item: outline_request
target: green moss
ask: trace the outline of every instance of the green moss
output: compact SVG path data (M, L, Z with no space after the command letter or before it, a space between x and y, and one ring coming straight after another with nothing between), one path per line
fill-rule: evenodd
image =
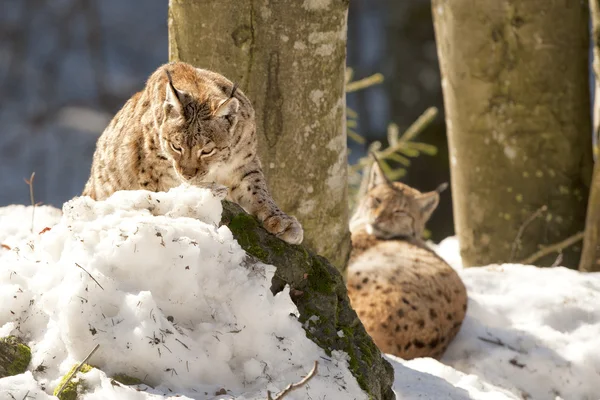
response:
M278 293L286 285L290 285L292 300L300 312L299 320L305 328L306 336L320 347L330 356L334 350L344 351L349 357L348 362L350 370L360 386L372 399L383 400L395 399L391 386L393 379L393 371L390 365L385 361L350 305L344 281L338 270L324 258L312 253L302 246L288 244L265 231L257 219L243 212L240 207L224 200L222 224L227 225L242 248L250 255L277 268L271 287L272 293ZM341 337L336 333L341 330L345 334ZM318 322L310 319L314 316L318 317Z
M16 354L14 359L8 367L7 370L8 376L18 375L25 372L31 360L31 352L30 348L21 342L18 338L13 336L11 336L4 338L0 339L1 342L9 345L16 350Z
M68 382L63 390L59 396L57 394L60 389L63 385L72 372L74 371L78 364L76 364L65 374L55 389L53 395L58 396L59 400L77 400L79 394L84 392L87 388L83 380L77 379L77 374ZM86 373L93 369L93 367L85 363L80 369L78 373Z
M137 378L129 376L125 374L117 374L112 377L112 379L124 385L132 386L133 385L140 385L145 383L141 380Z
M253 256L256 257L262 261L265 261L268 256L268 252L259 245L260 241L259 235L255 231L258 225L258 223L255 218L247 214L238 214L229 222L228 226L244 250Z

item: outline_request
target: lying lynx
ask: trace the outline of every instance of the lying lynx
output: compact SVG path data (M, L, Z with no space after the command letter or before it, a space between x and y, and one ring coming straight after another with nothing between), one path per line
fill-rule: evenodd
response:
M226 78L214 72L196 68L180 61L161 66L150 76L144 90L134 95L116 115L99 139L94 156L90 177L82 194L100 200L119 190L135 190L166 191L183 183L211 187L217 192L226 191L227 197L261 220L268 231L293 244L302 243L303 230L296 218L287 215L278 208L268 191L257 152L257 139L254 109L247 97Z
M352 242L353 246L349 265L347 286L351 303L368 332L382 352L394 354L405 359L421 357L440 358L458 331L464 318L467 306L467 297L465 287L455 271L420 240L426 222L438 204L441 189L427 193L422 193L403 184L388 182L380 168L376 162L372 169L367 191L351 221Z

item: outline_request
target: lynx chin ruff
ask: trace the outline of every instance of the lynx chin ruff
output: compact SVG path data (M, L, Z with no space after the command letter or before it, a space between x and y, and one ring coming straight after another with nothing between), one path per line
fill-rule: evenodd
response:
M98 140L89 179L82 194L98 200L105 199L117 190L135 190L166 191L183 183L209 187L219 195L237 203L261 221L266 229L289 243L297 244L303 241L303 229L295 217L287 215L278 208L268 191L257 152L257 139L254 109L245 94L223 76L212 71L196 68L181 61L162 65L150 76L144 89L132 97L116 115Z
M381 351L409 359L419 357L441 357L461 326L467 307L467 296L465 288L457 273L422 242L421 237L425 224L438 204L440 192L445 185L430 193L422 193L403 184L388 182L379 165L374 163L366 195L361 199L356 213L351 220L351 228L353 248L348 269L347 287L351 303L365 327Z

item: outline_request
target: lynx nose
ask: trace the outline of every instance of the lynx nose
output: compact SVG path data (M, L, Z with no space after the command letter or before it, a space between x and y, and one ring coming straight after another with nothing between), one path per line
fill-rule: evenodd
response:
M193 178L197 175L198 169L196 168L185 168L187 169L182 169L181 174L184 179L189 180Z

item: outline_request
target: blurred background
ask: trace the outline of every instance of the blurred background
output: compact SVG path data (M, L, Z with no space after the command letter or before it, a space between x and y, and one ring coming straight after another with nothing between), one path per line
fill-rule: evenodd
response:
M149 74L168 59L167 28L167 0L144 0L142 10L137 0L1 0L0 26L0 206L16 203L29 204L29 188L24 181L35 171L35 201L60 207L64 201L80 194L88 177L96 141L112 117L132 94L142 89ZM379 140L385 143L388 124L394 122L403 131L431 105L443 110L440 80L429 0L394 1L390 0L352 0L349 8L347 65L354 69L354 80L380 72L385 76L385 83L348 94L348 106L358 113L358 125L354 130L367 140L365 145L349 141L351 163L364 154L369 142ZM418 140L438 147L437 156L423 155L413 159L402 181L423 191L433 190L441 182L450 181L443 111L419 136ZM428 227L435 242L454 234L450 193L446 191Z

